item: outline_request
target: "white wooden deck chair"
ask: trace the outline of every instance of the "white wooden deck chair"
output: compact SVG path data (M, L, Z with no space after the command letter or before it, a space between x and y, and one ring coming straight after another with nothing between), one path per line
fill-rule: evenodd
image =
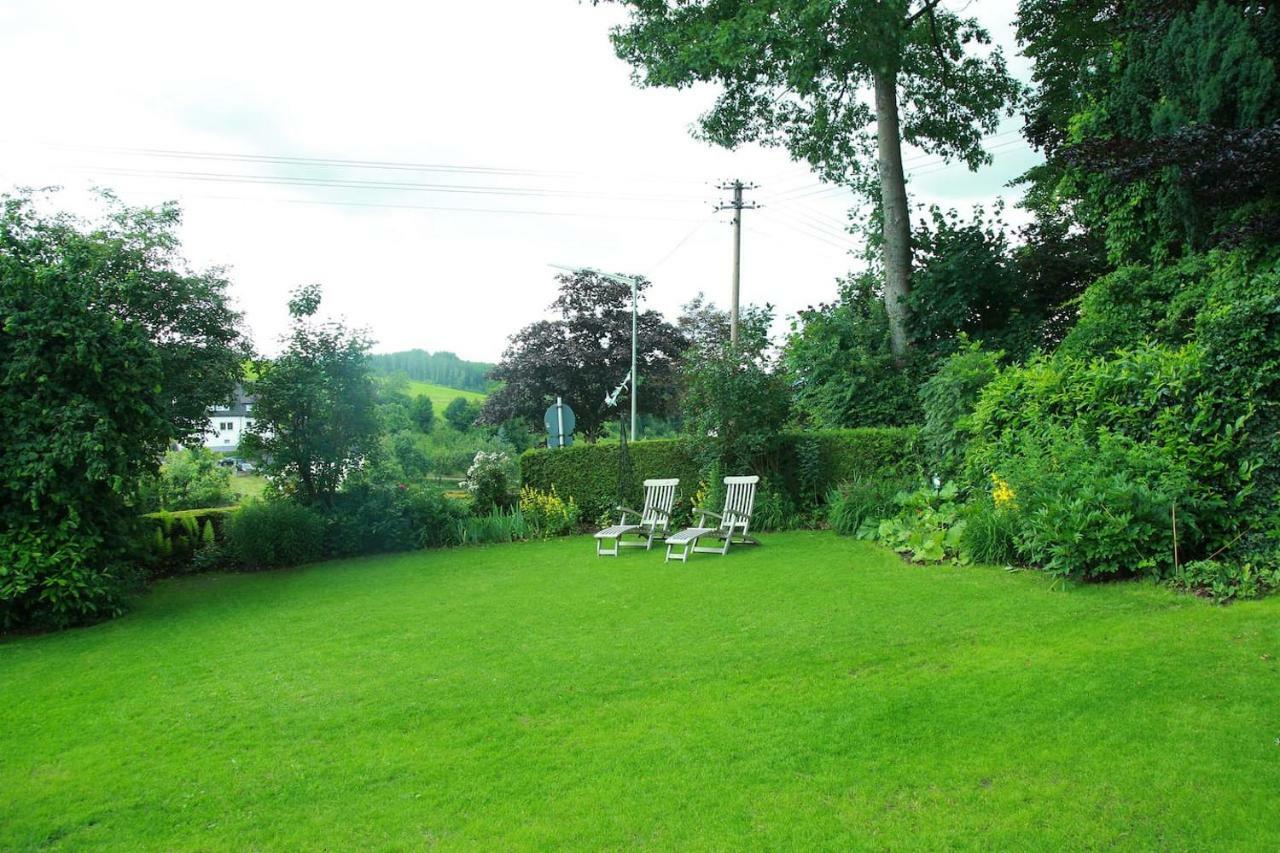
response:
M759 476L724 477L726 489L723 513L717 513L704 509L694 509L699 516L698 526L685 529L666 538L667 547L666 560L677 559L685 562L692 552L726 554L731 544L759 544L748 534ZM705 547L698 544L699 540L705 537L722 539L720 547ZM707 525L708 517L719 519L718 525L713 527ZM680 551L673 551L673 547L680 547Z
M649 479L644 481L645 492L643 509L638 511L622 506L615 507L621 514L619 524L608 527L595 534L597 555L617 556L621 547L645 547L648 551L655 538L664 538L668 531L679 479ZM633 534L640 538L636 541L624 541L623 536ZM613 541L612 549L604 547L607 541Z

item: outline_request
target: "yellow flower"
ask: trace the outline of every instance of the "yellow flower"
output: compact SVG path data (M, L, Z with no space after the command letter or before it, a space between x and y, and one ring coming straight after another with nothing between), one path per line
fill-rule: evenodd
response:
M992 473L991 478L993 483L992 496L994 502L997 508L1011 508L1015 506L1016 493L1007 481Z

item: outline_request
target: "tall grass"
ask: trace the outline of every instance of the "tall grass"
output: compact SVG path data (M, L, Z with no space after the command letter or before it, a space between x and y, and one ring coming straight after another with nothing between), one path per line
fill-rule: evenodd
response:
M501 542L511 542L528 538L530 531L521 509L517 507L507 511L495 508L489 514L473 515L457 520L455 534L456 544L462 545Z
M895 512L894 496L903 490L912 487L909 483L902 481L865 478L855 478L844 482L830 491L827 497L827 521L832 529L843 535L858 535L864 528L876 524L879 520L892 516Z
M961 536L961 549L973 562L997 565L1016 563L1018 557L1016 539L1016 511L1011 508L997 508L990 498L979 498L964 509L963 518L966 523Z

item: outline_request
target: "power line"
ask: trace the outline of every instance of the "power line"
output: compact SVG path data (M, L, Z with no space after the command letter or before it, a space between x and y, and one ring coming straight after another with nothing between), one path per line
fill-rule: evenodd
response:
M696 224L687 234L686 234L658 261L649 267L650 274L671 258L710 221L714 218L715 214L714 212Z
M291 204L382 209L438 211L495 214L507 214L602 219L637 220L671 222L695 222L690 218L683 218L590 212L592 213L504 208L488 208L361 202L348 202L333 200L288 199L257 198L245 196L198 194L188 197L208 200L245 201L274 204Z
M353 180L307 177L291 177L264 175L240 175L224 173L170 170L127 169L112 167L80 167L76 170L130 177L153 177L202 182L274 185L345 189L404 191L488 195L503 195L534 198L591 198L654 202L676 202L693 203L699 199L682 196L639 194L620 195L616 193L527 187L422 183L410 182Z
M44 147L60 150L115 154L134 157L151 157L169 159L334 167L401 171L488 175L543 177L601 177L600 174L569 170L551 170L439 163L423 163L385 160L314 157L295 155L249 154L158 148L139 148L115 146L98 146L49 144ZM681 183L705 183L702 179L665 175L635 175L636 180L664 180Z

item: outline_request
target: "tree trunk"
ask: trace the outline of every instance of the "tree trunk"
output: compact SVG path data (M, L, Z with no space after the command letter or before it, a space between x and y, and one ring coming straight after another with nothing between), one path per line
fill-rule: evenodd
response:
M884 72L874 75L877 128L878 158L883 226L883 257L885 270L884 299L889 322L891 352L900 366L905 360L909 344L908 325L911 261L909 218L902 160L895 72Z

